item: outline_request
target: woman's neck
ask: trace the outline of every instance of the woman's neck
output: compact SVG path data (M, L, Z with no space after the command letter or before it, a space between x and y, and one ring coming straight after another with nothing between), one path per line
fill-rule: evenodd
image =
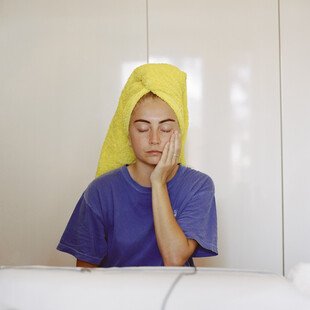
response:
M157 166L153 165L149 165L139 162L135 162L129 165L128 166L128 171L130 175L136 182L142 186L147 187L151 187L151 183L150 178L151 174L155 168ZM171 180L175 175L178 170L179 166L178 164L174 169L170 176L168 177L167 182Z

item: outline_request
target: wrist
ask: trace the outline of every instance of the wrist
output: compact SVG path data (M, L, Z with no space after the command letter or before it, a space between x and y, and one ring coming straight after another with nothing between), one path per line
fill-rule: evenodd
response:
M157 180L151 180L151 186L154 187L162 187L166 186L166 182L165 181Z

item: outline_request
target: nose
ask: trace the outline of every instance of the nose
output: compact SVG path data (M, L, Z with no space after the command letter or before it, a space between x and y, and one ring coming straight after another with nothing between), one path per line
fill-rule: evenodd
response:
M160 136L157 130L151 130L150 133L149 140L150 144L160 144Z

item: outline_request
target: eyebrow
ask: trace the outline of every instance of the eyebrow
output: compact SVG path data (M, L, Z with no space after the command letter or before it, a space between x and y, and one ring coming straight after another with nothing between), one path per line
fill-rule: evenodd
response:
M148 121L143 119L137 119L139 120L135 120L134 123L139 122L144 122L149 124L152 123ZM166 119L161 121L160 120L159 124L163 124L162 123L170 121L175 122L175 120L173 119Z

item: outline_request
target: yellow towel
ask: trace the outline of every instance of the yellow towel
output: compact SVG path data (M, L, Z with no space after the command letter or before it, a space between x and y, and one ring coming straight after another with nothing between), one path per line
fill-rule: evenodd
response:
M156 64L152 63L142 65L136 68L132 73L122 91L119 101L117 109L110 125L104 142L102 148L100 157L97 168L96 177L127 164L131 163L136 159L133 151L129 144L128 133L129 135L129 125L131 114L136 104L142 96L151 91L167 103L174 111L178 119L181 132L181 141L182 145L179 162L185 165L184 147L188 128L187 89L186 91L186 73L174 66L169 64Z

